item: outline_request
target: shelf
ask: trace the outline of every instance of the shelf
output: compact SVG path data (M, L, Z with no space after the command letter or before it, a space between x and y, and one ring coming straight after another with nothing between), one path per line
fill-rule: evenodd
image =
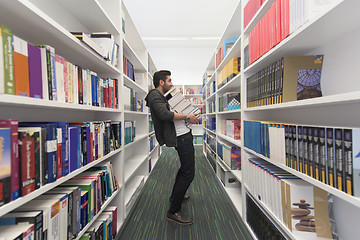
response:
M249 188L245 183L244 186L249 196L262 211L267 217L271 221L272 221L274 225L278 228L281 233L284 234L286 239L296 239L296 238L284 224L273 214L271 210L269 210L267 206L262 202L257 199L257 198L253 196Z
M184 94L184 97L191 97L196 98L201 97L204 95L202 94Z
M63 57L72 63L91 70L99 74L105 74L108 76L118 77L121 73L116 67L111 65L102 58L96 53L71 34L69 31L56 22L32 3L29 1L21 0L23 1L2 1L0 12L0 22L10 27L14 34L35 45L42 45L46 44L55 48L56 53Z
M149 136L154 134L156 132L154 131L153 131L149 133Z
M210 147L208 143L204 142L206 144L207 148L205 149L209 149L212 153L214 153L216 157L218 156L216 152ZM206 157L206 154L205 155Z
M140 86L137 82L134 81L125 74L123 74L124 78L124 85L125 85L131 88L135 91L141 94L146 94L147 92L147 90L146 90Z
M239 147L241 147L241 140L236 140L229 137L223 134L219 133L217 133L217 137L218 136L224 140L226 140L226 141L231 143Z
M247 221L243 221L244 224L247 228L249 232L253 239L254 240L258 240L257 236L255 234L251 228L248 224Z
M233 188L225 187L224 185L224 188L232 202L234 206L238 212L241 217L242 215L242 199L241 188Z
M125 185L125 206L127 205L138 188L140 184L144 178L144 176L137 176L130 184L129 188L128 186L129 191L128 193L127 189Z
M125 170L124 168L125 176L125 184L127 183L130 178L131 180L131 178L136 171L144 162L144 161L148 159L148 155L135 155L130 158L132 159L126 162L125 163Z
M357 207L360 207L360 198L355 197L348 194L335 188L321 182L309 176L297 171L282 164L276 163L272 161L268 158L246 147L244 147L245 150L250 153L286 171L296 176L313 185L320 188L349 203Z
M99 211L87 225L80 231L78 235L75 239L75 240L79 240L82 236L96 220L101 214L103 211L117 195L120 192L121 188L121 187L113 193L110 198L107 199L104 203Z
M137 142L138 142L148 137L148 135L146 134L144 135L136 136L134 140L134 141L129 143L124 146L125 149L128 148Z
M81 24L83 25L92 32L108 32L114 35L118 34L122 31L116 27L116 24L111 21L110 18L100 4L98 2L100 1L94 0L90 1L86 0L79 0L75 1L71 0L56 0L57 3L62 5L70 14L72 16L76 16L77 19L81 20Z
M115 113L121 113L121 110L117 109L97 107L95 106L83 105L72 103L67 103L34 98L14 95L0 94L0 105L14 107L19 107L49 109L61 109L65 110L86 111L104 112Z
M231 170L232 174L238 179L238 181L242 183L242 181L241 170Z
M322 47L327 43L340 37L351 31L360 24L357 11L355 10L360 8L360 1L343 1L340 3L338 2L342 0L338 0L331 10L319 14L304 24L285 39L245 69L245 73L249 76L259 71L284 56L288 56L303 55L308 53L312 50ZM348 16L346 17L338 17L340 16ZM335 31L332 29L338 29Z
M137 72L147 72L147 69L141 61L140 59L130 45L124 38L123 40L124 52L124 56L126 56L126 58L130 60L134 67L134 71Z
M211 98L214 98L216 93L216 91L210 95L205 101L209 101L213 99Z
M216 132L208 129L206 127L205 129L206 131L214 135L216 135Z
M216 70L219 71L225 67L226 65L232 58L239 57L241 56L241 37L238 37L237 41L235 43L230 51L224 58Z
M321 107L326 106L347 104L358 103L360 102L360 91L354 91L354 92L339 94L321 97L303 100L289 102L278 104L264 106L248 108L245 108L244 112L259 111L279 109L298 108Z
M144 112L139 112L127 110L125 110L124 113L127 114L143 115L147 115L150 113Z
M235 110L225 111L221 112L217 112L218 115L230 114L235 113L241 113L241 109L237 109Z
M23 197L21 197L4 205L0 207L0 217L13 210L30 201L46 192L76 176L94 166L108 159L123 150L120 148L95 161L68 174L68 175L57 180L55 182L49 183L45 185Z
M250 21L244 30L244 34L250 34L251 31L262 18L263 18L270 8L275 1L276 0L265 0L261 7L258 10L254 16Z
M154 148L150 151L149 155L151 155L157 148L158 146L159 148L159 144L157 143Z
M215 76L216 72L214 72L206 83L205 85L208 86L211 82L215 80Z
M202 146L204 144L194 144L194 146Z
M208 113L205 115L216 115L216 112L212 112L214 113Z
M236 92L238 90L240 91L240 85L241 77L241 73L239 73L223 86L217 90L217 93L222 95L221 93L229 92L230 91L234 91L235 88ZM238 89L236 89L237 87Z
M152 74L148 72L148 78L152 80L153 80L153 78Z

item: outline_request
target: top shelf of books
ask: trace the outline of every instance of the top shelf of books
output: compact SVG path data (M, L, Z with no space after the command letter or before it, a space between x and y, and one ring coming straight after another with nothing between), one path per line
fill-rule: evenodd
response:
M100 74L106 73L107 77L119 77L120 72L116 67L110 64L91 49L84 44L70 33L70 29L66 29L36 6L30 2L25 0L23 1L7 1L3 3L0 12L0 22L10 27L15 35L25 40L34 45L49 45L55 48L56 54L60 55L72 63L91 70Z

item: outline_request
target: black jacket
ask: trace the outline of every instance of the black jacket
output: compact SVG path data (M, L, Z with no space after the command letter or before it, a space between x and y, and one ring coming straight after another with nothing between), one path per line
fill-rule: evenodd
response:
M177 142L175 126L173 120L174 116L174 112L170 112L170 107L167 100L159 90L153 88L148 94L145 99L147 105L150 109L154 127L156 138L160 145L166 144L166 146L171 147L175 147Z

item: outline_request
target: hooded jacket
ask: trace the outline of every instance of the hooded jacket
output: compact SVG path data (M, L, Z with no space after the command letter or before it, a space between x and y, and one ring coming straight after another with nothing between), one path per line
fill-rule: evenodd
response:
M147 95L145 99L146 105L150 108L151 116L153 121L155 133L156 138L160 146L164 144L168 147L176 147L177 143L176 133L175 126L173 121L174 117L174 112L170 112L170 107L167 100L159 90L153 88Z

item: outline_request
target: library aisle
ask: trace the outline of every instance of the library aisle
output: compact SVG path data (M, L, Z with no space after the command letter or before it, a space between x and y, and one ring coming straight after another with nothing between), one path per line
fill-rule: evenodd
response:
M194 224L187 226L183 226L170 222L166 220L166 215L169 205L169 197L175 177L175 173L180 166L176 150L172 148L164 148L161 156L146 183L135 207L126 220L122 231L117 238L121 240L128 239L186 239L190 240L195 239L205 239L209 240L214 239L252 239L242 220L235 209L224 189L220 184L214 172L208 163L202 151L202 147L196 147L195 155L196 159L196 175L194 180L187 193L192 197L190 201L183 204L182 209L185 213L195 218Z

